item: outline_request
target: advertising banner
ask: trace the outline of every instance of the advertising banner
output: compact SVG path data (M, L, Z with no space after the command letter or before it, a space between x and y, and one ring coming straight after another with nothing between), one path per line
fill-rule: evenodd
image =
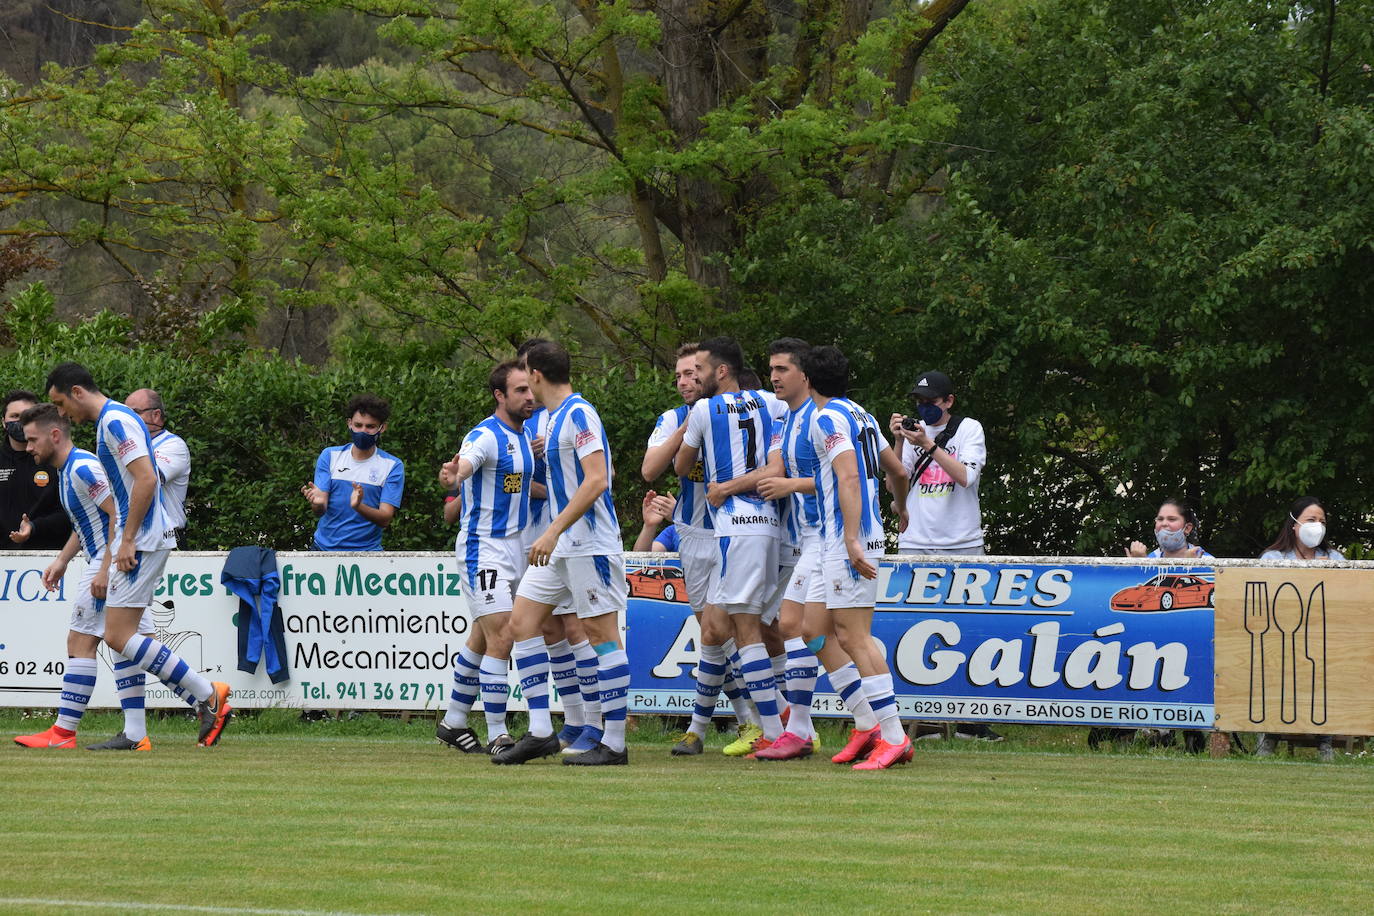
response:
M1316 568L1238 568L1218 570L1216 628L1216 700L1218 727L1230 731L1259 731L1275 733L1374 735L1374 690L1369 686L1374 665L1374 578L1367 570Z
M1212 720L1212 607L1214 575L1210 568L998 562L932 564L897 558L882 563L873 629L889 660L903 717L936 720L1210 727ZM342 556L305 553L278 553L287 678L274 683L259 662L251 672L239 671L238 600L219 582L225 554L176 553L170 558L152 610L158 637L209 677L230 683L240 708L282 706L290 708L432 710L447 705L453 659L472 625L455 560L445 554ZM693 674L699 637L676 558L641 554L627 557L628 611L623 625L631 663L630 711L689 714L695 697ZM70 600L81 569L74 562L60 590L45 592L40 577L52 554L0 555L0 705L53 707L60 692ZM104 647L93 706L117 707L108 654ZM824 676L814 703L818 716L846 714ZM148 684L149 706L173 707L180 704L162 684ZM516 689L511 708L524 706Z

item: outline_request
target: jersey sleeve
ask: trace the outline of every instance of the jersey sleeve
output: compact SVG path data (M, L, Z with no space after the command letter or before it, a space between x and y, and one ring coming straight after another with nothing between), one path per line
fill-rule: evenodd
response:
M474 429L465 439L459 451L460 458L469 461L475 471L489 463L496 461L495 446L495 438L481 429Z
M108 481L101 467L96 462L86 462L76 468L76 476L84 493L92 504L99 506L110 493Z
M678 552L680 543L675 525L669 525L664 529L654 538L654 542L664 547L665 551L670 552Z
M692 407L689 413L683 441L684 445L699 449L703 443L709 422L709 399L699 399Z
M400 507L404 486L404 465L399 459L395 459L393 467L389 473L380 495L380 503Z
M817 412L813 423L812 438L813 444L819 454L826 454L831 461L841 453L855 450L846 419L834 412L822 410Z
M127 467L139 457L148 457L148 451L145 431L123 416L114 415L105 423L104 434L106 445L122 466Z
M331 469L331 449L327 448L320 453L316 463L313 482L315 487L326 492L330 489L332 476Z
M584 459L591 455L605 450L603 428L598 415L593 411L578 405L569 414L568 421L563 426L564 445L569 445L579 459Z
M669 440L680 424L677 418L677 411L672 408L659 415L654 428L649 437L647 447L651 448L662 445Z
M154 448L155 462L160 479L163 483L190 474L190 458L189 449L184 440L179 437L169 436L162 444Z

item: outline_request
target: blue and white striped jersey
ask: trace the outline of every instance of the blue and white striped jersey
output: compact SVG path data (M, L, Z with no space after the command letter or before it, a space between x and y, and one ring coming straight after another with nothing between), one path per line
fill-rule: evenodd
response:
M510 427L494 415L475 426L464 439L458 454L473 466L475 472L462 483L462 538L506 538L520 535L530 519L530 488L535 462L528 434Z
M613 479L612 456L602 423L595 409L579 394L573 393L549 414L545 459L547 470L550 521L565 509L585 475L580 460L600 451L609 484ZM620 530L609 485L606 490L580 518L561 534L552 556L557 557L617 555L623 552Z
M136 535L135 546L136 550L159 550L175 548L176 542L172 527L162 507L161 493L150 436L141 418L124 404L108 399L97 419L97 456L104 469L114 496L118 529L122 536L126 524L134 479L127 467L140 457L147 457L154 477L152 498Z
M750 390L722 393L696 401L690 412L683 445L699 448L706 481L710 483L726 482L765 465L776 422L787 408L772 393ZM777 534L779 525L777 506L773 501L764 499L754 491L729 497L721 506L710 510L716 537L747 534Z
M814 400L808 399L799 407L789 411L775 430L772 448L781 452L786 476L793 479L814 478L817 459L816 451L810 437L810 427L815 408ZM820 526L819 507L814 493L794 493L786 501L779 501L784 539L789 544L800 545L803 534L810 531L819 534Z
M535 497L531 495L529 505L530 518L527 528L527 538L531 533L536 537L544 531L551 520L547 497ZM535 438L546 434L549 414L547 409L541 405L535 408L530 418L522 424L527 437L532 443ZM546 485L547 470L544 458L536 458L532 474L532 481Z
M860 542L866 556L881 555L886 547L879 500L879 462L882 451L890 447L876 420L860 406L845 398L834 398L813 412L809 435L817 457L815 472L816 492L826 553L833 556L847 556L844 540L844 522L833 464L835 458L846 452L853 452L857 465L860 513L858 521Z
M72 448L59 472L59 494L61 503L71 521L73 530L78 536L83 551L89 562L96 562L107 545L108 516L99 506L111 495L108 480L101 463L95 455L83 449Z
M712 524L706 501L706 487L703 463L699 460L687 477L679 477L680 489L673 516L673 523L680 529L693 529L709 533ZM661 445L669 439L683 423L687 422L690 411L689 405L684 404L661 413L647 444L650 447Z

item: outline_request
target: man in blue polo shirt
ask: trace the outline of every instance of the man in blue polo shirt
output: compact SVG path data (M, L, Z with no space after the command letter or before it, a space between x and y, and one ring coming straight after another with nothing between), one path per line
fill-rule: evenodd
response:
M319 520L314 537L313 548L323 551L381 551L382 530L391 523L400 504L404 486L404 466L398 458L378 448L378 439L386 429L391 409L387 401L372 394L359 394L348 403L344 413L349 419L351 443L324 449L318 458L313 481L301 489Z

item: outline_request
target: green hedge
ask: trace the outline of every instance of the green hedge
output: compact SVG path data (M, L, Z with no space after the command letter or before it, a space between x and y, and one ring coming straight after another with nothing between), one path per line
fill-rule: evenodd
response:
M442 523L443 489L437 481L437 468L455 452L462 435L491 411L492 402L484 387L491 364L472 362L454 368L404 354L364 354L321 369L256 351L190 358L145 345L129 350L110 348L53 355L19 352L0 367L0 385L39 392L51 366L68 358L86 364L106 394L121 399L140 386L157 389L167 405L170 429L188 440L193 462L188 502L187 549L217 550L254 542L283 550L308 549L316 520L298 490L311 477L320 449L348 441L343 406L354 393L370 390L392 401L393 415L381 446L405 462L407 478L403 506L383 541L388 550L450 550L456 533ZM644 445L657 413L678 401L668 375L641 370L632 376L619 366L598 366L578 372L573 384L600 410L610 438L617 473L614 490L622 524L629 538L639 528L639 502L645 489L638 473ZM74 434L79 446L93 446L93 429L87 425Z

